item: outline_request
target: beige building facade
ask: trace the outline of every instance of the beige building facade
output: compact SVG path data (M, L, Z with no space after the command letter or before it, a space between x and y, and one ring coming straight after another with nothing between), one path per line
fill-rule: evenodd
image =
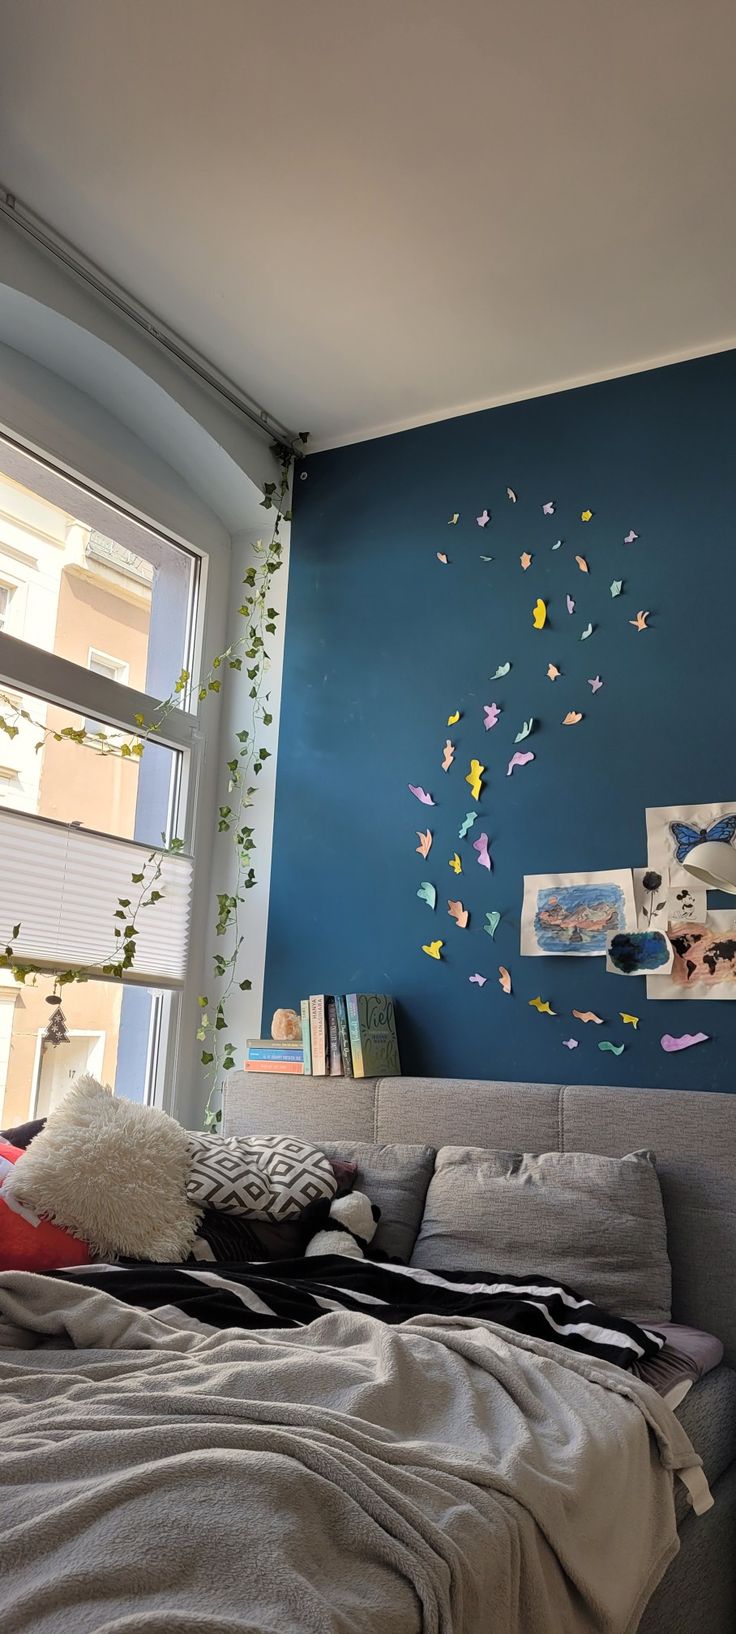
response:
M145 690L154 570L149 563L13 481L0 475L0 627L4 633L131 687ZM101 725L0 683L0 717L19 728L15 737L0 729L0 845L3 807L130 838L134 837L141 770L138 761L54 738L53 734L69 726L95 733ZM114 1084L117 1063L123 990L113 983L93 982L66 986L62 999L70 1040L54 1048L42 1041L52 1010L47 1002L54 980L40 976L36 985L19 985L7 970L0 972L0 1127L49 1112L79 1072L88 1071ZM16 917L11 901L0 903L0 937L4 946ZM17 720L18 707L28 710L33 722Z

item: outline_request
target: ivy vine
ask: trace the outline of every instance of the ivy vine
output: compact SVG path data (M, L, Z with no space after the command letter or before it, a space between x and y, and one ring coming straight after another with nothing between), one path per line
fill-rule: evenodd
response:
M218 832L232 835L236 871L230 890L218 892L214 934L222 946L212 953L213 997L199 995L196 1035L210 1087L204 1115L205 1129L218 1129L222 1110L217 1104L222 1074L236 1066L236 1047L229 1030L228 1005L235 990L250 991L253 982L239 973L244 942L243 918L248 892L256 885L254 831L248 817L270 751L259 742L260 732L274 721L266 681L270 667L269 643L277 631L278 611L271 603L273 578L283 565L282 523L292 521L287 501L295 453L304 449L308 434L299 435L295 448L278 444L272 447L278 463L278 480L264 484L263 508L274 515L270 537L254 544L255 560L243 577L244 598L237 611L242 623L240 635L222 652L214 655L196 690L199 704L221 691L225 672L245 670L249 683L247 723L236 733L226 765L226 787L217 814ZM184 668L151 720L135 715L136 732L123 736L84 727L51 728L18 703L12 692L0 691L0 732L12 739L18 736L22 723L34 726L39 734L35 746L37 753L49 741L70 741L104 756L140 759L150 738L158 734L188 688L191 676ZM119 980L134 967L140 915L162 899L163 855L183 850L183 841L162 837L162 846L150 852L141 871L131 874L131 896L118 898L113 917L113 945L103 964L64 970L55 977L59 986L85 982L102 973ZM21 933L21 924L13 926L11 941L0 954L0 969L9 969L20 984L51 974L37 964L17 958L14 947Z

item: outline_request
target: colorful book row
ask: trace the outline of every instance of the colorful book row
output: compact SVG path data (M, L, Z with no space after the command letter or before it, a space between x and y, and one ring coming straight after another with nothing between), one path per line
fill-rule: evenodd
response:
M247 1071L301 1075L362 1077L395 1075L400 1073L394 1004L391 996L370 994L321 995L301 1000L302 1040L247 1040L245 1066Z

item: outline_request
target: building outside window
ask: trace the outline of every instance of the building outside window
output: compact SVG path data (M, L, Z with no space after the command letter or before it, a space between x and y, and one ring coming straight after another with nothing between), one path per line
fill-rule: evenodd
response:
M0 730L0 942L4 946L19 921L16 956L44 966L35 984L18 985L10 971L0 971L0 1127L49 1112L79 1072L90 1071L137 1099L158 1099L179 1026L179 999L186 963L195 813L197 733L186 695L140 758L118 751L136 738L136 714L151 720L183 668L190 668L198 612L199 560L195 551L164 537L0 438L0 716L11 730ZM161 840L181 839L182 855L167 856L162 901L141 911L139 953L130 976L122 983L100 977L62 990L70 1039L54 1048L44 1041L56 971L84 962L97 969L115 956L115 893L135 897L129 879ZM82 726L91 734L105 733L105 752L67 741L62 730ZM13 635L6 629L12 599Z

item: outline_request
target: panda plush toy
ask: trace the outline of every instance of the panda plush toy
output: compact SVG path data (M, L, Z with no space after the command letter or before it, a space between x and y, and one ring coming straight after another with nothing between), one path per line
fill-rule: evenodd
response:
M305 1248L305 1257L320 1255L341 1255L354 1258L363 1258L375 1234L381 1212L361 1191L354 1191L335 1199L330 1204L325 1220Z

